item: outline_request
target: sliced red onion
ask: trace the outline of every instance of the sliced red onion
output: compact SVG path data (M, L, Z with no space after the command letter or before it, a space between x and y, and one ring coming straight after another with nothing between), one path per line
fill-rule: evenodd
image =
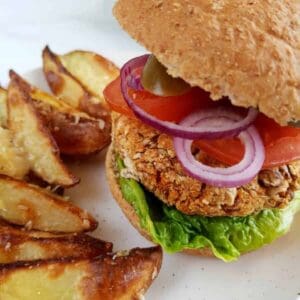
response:
M128 87L137 91L143 91L144 89L144 88L141 82L141 76L139 75L131 75L129 79L128 80Z
M258 132L254 126L250 126L250 127L241 133L240 133L238 137L245 146L245 151L243 159L237 164L228 168L212 167L206 165L196 160L191 152L192 141L180 138L174 138L174 145L177 157L185 170L190 176L205 183L213 186L227 188L238 187L248 183L255 177L262 168L265 158L265 149L261 138ZM219 127L225 125L236 122L236 116L232 115L232 118L228 117L217 118L212 116L212 117L204 119L199 115L200 119L196 120L198 114L193 114L180 123L186 126L197 126L201 125L206 126L215 126Z
M134 103L128 92L128 86L132 87L136 85L133 81L134 71L143 67L146 63L149 55L144 55L139 57L138 57L131 60L124 65L121 70L121 88L123 96L128 105L139 119L144 123L164 133L174 136L192 140L199 139L215 139L235 136L246 129L253 123L257 116L258 112L252 108L248 110L248 114L245 118L241 118L236 122L225 124L221 127L215 126L213 124L202 126L201 123L194 127L184 125L180 125L170 122L160 120L146 112L140 107ZM209 110L202 110L203 115L208 114L207 116L213 115L216 119L234 113L234 111L221 107Z

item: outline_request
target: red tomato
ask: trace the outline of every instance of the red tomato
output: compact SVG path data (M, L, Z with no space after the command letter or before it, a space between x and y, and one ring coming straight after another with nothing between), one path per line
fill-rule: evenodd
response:
M185 95L169 97L163 97L157 96L145 91L140 92L132 91L130 93L136 104L142 107L147 112L162 120L168 121L179 122L184 117L197 109L208 107L212 101L209 98L209 94L202 90L197 88L194 88ZM125 115L134 117L134 115L123 98L120 88L120 78L118 78L110 84L104 91L104 95L107 102L111 109Z
M300 129L286 126L284 128L271 119L260 113L254 124L258 130L264 142L266 153L266 158L264 164L264 168L268 168L281 165L295 160L300 159ZM195 143L199 148L213 156L215 158L222 162L230 164L236 164L241 160L244 152L244 147L238 139L224 139L220 140L204 140L196 141Z
M136 103L149 113L162 120L178 122L190 113L197 109L210 107L215 105L219 105L219 102L214 102L209 99L209 94L198 88L194 88L185 95L172 97L160 97L144 91L142 92L130 91L131 95ZM261 114L260 114L254 124L258 130L263 140L266 151L266 156L264 168L268 168L284 164L295 160L300 159L300 129L286 126L282 127L272 120ZM203 140L195 141L195 144L201 149L220 161L229 164L234 164L239 162L243 156L244 150L243 146L238 139L221 139L219 140ZM111 109L127 116L134 117L133 113L128 107L123 98L120 88L120 77L114 81L105 89L104 94L105 98Z

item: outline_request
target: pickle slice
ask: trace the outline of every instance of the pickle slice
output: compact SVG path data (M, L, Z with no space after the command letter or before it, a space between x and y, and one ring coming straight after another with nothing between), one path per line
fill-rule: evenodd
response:
M184 94L188 92L192 87L180 78L174 78L167 73L167 69L160 63L154 55L150 55L144 68L141 79L142 84L145 90L146 90L157 96L175 96Z

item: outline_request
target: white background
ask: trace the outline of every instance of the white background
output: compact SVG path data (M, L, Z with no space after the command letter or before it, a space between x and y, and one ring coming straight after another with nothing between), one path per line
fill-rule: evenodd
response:
M0 0L0 82L7 82L7 70L11 68L22 74L41 66L41 50L48 43L54 51L60 53L79 48L92 50L100 53L110 58L119 64L133 56L145 51L121 31L116 21L112 18L111 11L113 1L103 0ZM291 233L273 244L259 251L247 255L237 262L228 264L216 260L191 257L180 255L165 255L162 271L147 295L147 299L160 300L242 300L246 299L259 300L294 300L300 289L300 218L298 218ZM69 193L78 204L95 213L100 223L96 236L113 241L117 249L149 245L128 223L110 196L105 180L102 155L95 159L72 166L74 172L82 178L82 184ZM38 83L41 77L35 71L30 78L33 82Z
M131 56L133 51L142 51L140 47L135 43L129 39L127 35L119 29L117 22L113 19L111 11L114 1L108 0L0 0L0 80L3 82L6 78L6 70L12 68L21 73L27 70L37 67L41 65L41 51L46 44L50 45L53 51L62 52L72 49L80 48L89 49L108 55L118 63Z

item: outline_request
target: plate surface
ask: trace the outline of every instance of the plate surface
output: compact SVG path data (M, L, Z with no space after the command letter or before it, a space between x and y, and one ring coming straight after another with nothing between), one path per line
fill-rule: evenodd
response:
M228 264L214 259L189 256L181 254L164 255L163 267L159 276L145 297L151 299L167 300L171 299L186 300L239 300L244 299L267 300L295 300L300 290L300 215L298 215L289 234L270 245L258 251L243 256L239 261ZM81 184L67 191L73 201L93 214L99 222L99 228L94 234L99 238L113 242L116 250L128 248L150 246L151 244L139 235L124 217L111 195L106 181L104 164L105 152L86 160L70 164L71 170L81 178ZM47 86L41 70L37 69L27 73L25 77L32 83L47 90Z

